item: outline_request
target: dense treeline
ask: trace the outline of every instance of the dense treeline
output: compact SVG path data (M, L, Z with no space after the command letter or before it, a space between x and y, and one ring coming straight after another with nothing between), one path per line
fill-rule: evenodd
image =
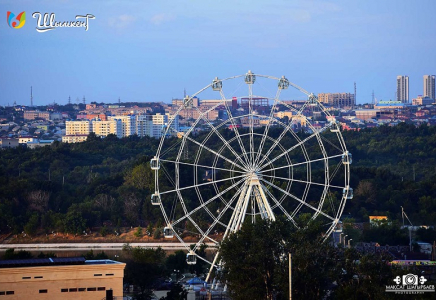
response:
M150 205L150 195L154 188L154 178L149 166L150 159L156 152L159 141L152 138L132 136L121 140L112 135L102 140L91 134L87 142L75 144L65 144L57 142L49 146L32 150L24 148L9 149L0 151L0 233L11 232L17 233L23 231L31 235L39 230L81 233L89 228L99 227L106 223L114 228L125 226L148 226L159 227L162 221L159 209ZM353 155L352 174L352 181L355 197L347 203L344 214L358 221L366 222L369 215L387 215L393 219L401 219L401 205L415 224L435 225L436 221L436 128L425 126L417 127L406 124L401 124L395 127L384 126L373 129L366 129L359 132L343 132L348 148ZM167 139L168 146L178 141L175 139ZM270 135L279 135L272 129Z

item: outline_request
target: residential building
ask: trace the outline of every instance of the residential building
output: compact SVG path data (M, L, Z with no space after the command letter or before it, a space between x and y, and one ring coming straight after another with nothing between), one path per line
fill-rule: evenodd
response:
M333 106L338 107L353 107L355 104L355 95L351 93L320 93L319 95L318 93L318 98L319 102Z
M31 136L20 136L19 139L19 144L26 144L30 142L35 142L36 140L37 139Z
M358 109L360 110L355 110L356 118L363 120L376 119L374 118L380 117L380 109Z
M121 120L117 119L112 119L114 120L93 120L91 123L91 127L92 127L91 131L95 133L96 135L101 137L105 137L110 134L115 134L118 138L122 138L123 136L123 125Z
M109 260L86 260L82 257L74 257L72 258L47 258L15 260L6 260L0 261L0 297L7 299L61 299L65 300L72 299L104 299L106 295L106 290L112 290L114 296L123 297L123 282L125 263Z
M122 132L122 137L126 137L132 135L136 133L136 117L131 115L121 116L117 115L119 116L109 116L108 119L111 120L120 120L122 124L122 129L121 134Z
M66 135L70 136L71 135L89 135L90 131L90 121L86 120L87 121L67 121L65 122L66 126Z
M67 143L76 143L83 142L87 140L88 135L64 135L66 136L62 136L62 142Z
M141 137L148 136L152 136L152 127L153 123L152 119L152 115L140 115L136 116L136 134Z
M401 76L397 76L397 91L396 95L397 101L399 101L403 103L408 103L409 101L409 78L408 76L400 75Z
M17 138L0 138L0 149L3 148L14 148L19 146L19 139Z
M412 105L430 105L435 102L435 99L430 97L419 95L417 98L413 99L412 100Z
M423 91L423 97L427 97L431 99L436 99L435 96L435 75L424 75L423 78L423 82L424 86Z
M40 119L49 120L50 118L50 114L49 112L33 111L25 111L24 114L24 120L31 120Z

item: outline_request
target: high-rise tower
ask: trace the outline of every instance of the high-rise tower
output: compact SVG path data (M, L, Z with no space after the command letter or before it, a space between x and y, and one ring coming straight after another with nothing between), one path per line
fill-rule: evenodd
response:
M424 75L423 78L423 97L428 97L432 99L435 99L435 75Z
M400 75L401 76L397 76L397 91L396 95L397 101L399 101L403 103L408 103L409 101L409 78L408 76Z

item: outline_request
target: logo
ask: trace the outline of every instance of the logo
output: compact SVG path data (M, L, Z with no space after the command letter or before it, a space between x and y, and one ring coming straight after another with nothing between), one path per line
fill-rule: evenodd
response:
M34 12L32 15L33 18L37 18L37 23L36 30L39 32L44 32L49 31L55 29L59 27L80 27L85 28L85 31L88 31L89 23L88 25L90 19L95 19L95 16L91 14L81 15L76 15L76 21L56 21L55 19L56 17L54 12L50 14L46 13L42 16L41 12ZM78 19L85 19L82 21Z
M426 292L435 292L435 288L434 285L424 285L428 281L424 276L420 276L412 274L408 274L401 276L397 276L393 281L397 285L386 285L386 292L393 292L396 294L423 294Z
M11 28L18 29L24 26L26 19L26 15L25 11L22 12L16 16L12 12L8 11L7 14L7 20L8 24Z

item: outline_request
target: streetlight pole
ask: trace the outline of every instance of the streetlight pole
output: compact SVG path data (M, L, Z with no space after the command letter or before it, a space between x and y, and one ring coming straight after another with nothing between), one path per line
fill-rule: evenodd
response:
M349 239L348 242L348 248L352 247L351 246L350 241L351 243L352 239Z
M346 243L346 237L349 235L345 235L343 241L343 245L345 249Z

